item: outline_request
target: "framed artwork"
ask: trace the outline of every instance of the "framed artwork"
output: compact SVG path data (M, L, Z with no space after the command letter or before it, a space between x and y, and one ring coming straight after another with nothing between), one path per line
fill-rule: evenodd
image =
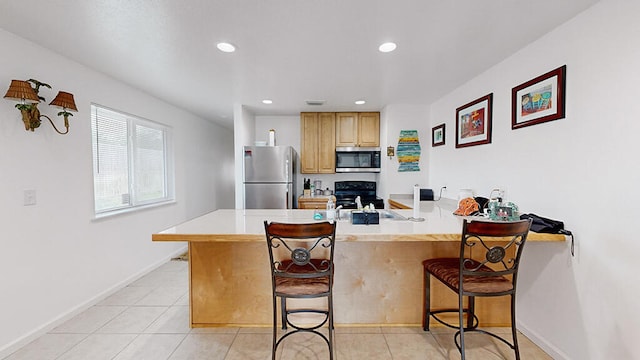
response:
M445 144L445 124L442 124L432 128L432 147L440 146Z
M493 92L487 95L475 100L456 109L456 148L458 148L491 143L492 115L492 104Z
M560 67L517 86L512 89L512 129L516 129L537 124L554 120L560 119L565 117L565 87L566 65Z

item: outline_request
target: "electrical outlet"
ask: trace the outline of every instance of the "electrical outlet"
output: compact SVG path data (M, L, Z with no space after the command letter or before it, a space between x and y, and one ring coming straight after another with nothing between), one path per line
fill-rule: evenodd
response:
M30 190L24 190L23 195L23 205L26 206L36 205L36 190L32 189L28 189Z

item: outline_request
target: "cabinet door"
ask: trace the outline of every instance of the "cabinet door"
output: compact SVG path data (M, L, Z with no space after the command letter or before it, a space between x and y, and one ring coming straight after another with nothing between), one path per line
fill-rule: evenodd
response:
M319 153L318 149L319 145L319 139L318 135L319 131L318 113L301 113L301 151L300 155L301 161L301 173L318 173Z
M349 147L358 146L358 124L357 126L358 113L336 113L336 138L335 147Z
M379 135L380 131L380 122L379 113L375 112L369 113L358 113L358 146L369 147L379 147L380 145Z
M318 162L318 173L335 173L335 126L335 113L318 113L318 124L319 130L317 134L318 136L318 151L319 155Z

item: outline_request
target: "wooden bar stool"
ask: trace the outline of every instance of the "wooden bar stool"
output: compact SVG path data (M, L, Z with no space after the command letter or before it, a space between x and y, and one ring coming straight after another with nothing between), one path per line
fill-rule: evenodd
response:
M468 221L464 219L459 258L436 258L423 261L424 279L423 329L428 332L430 316L443 325L459 330L454 334L454 340L463 360L465 359L465 345L464 336L465 332L476 331L492 336L507 344L515 353L516 359L520 359L515 318L517 276L522 252L531 224L531 220L510 222ZM512 297L510 309L512 342L486 330L478 329L479 321L475 313L475 297L508 296ZM458 294L458 309L432 310L430 300L430 281L431 275ZM436 315L445 312L458 312L458 325L453 325L442 320ZM463 308L463 299L468 296L467 309ZM466 312L466 327L463 319ZM496 243L496 239L504 242Z
M264 224L269 252L272 282L273 312L273 326L272 359L276 359L276 350L282 341L293 334L304 332L317 334L327 343L329 350L329 358L333 360L333 302L332 293L334 269L333 261L336 223L324 222L304 224L289 224L265 221ZM327 298L327 309L314 308L292 309L287 308L287 299L315 299ZM318 314L324 315L318 323L310 324L297 324L290 319L289 315L305 313ZM289 325L293 330L287 332L278 338L277 313L278 298L281 298L281 313L282 329L287 329ZM318 330L328 323L328 337Z

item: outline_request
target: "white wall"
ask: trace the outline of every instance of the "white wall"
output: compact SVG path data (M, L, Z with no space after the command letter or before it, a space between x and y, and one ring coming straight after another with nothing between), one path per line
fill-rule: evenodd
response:
M0 46L9 56L0 56L0 84L5 90L12 79L37 79L52 85L53 89L40 90L49 103L58 90L73 92L79 111L70 118L70 133L63 136L56 134L46 120L35 132L25 132L19 111L14 108L16 102L0 99L0 222L2 226L0 277L2 303L0 314L0 359L26 342L162 263L186 248L184 243L152 243L150 234L220 207L233 206L233 176L228 172L233 166L233 143L231 130L215 125L38 46L0 29ZM177 203L132 213L93 221L93 193L90 106L91 101L169 125L174 129ZM24 189L36 189L37 205L23 206ZM52 117L61 127L61 119L54 115L59 111L42 103L41 112Z
M525 211L563 220L576 237L576 257L571 257L568 244L530 243L525 250L519 287L518 316L520 328L557 359L637 359L637 326L640 321L640 312L635 308L640 291L636 275L640 269L637 258L640 248L633 226L639 208L633 196L640 182L640 172L636 156L640 154L637 89L640 78L640 26L636 16L640 13L640 2L623 0L604 0L435 103L431 106L431 119L443 119L447 125L446 146L432 148L428 179L431 184L447 184L453 198L459 188L471 188L485 195L495 186L506 187L508 199L517 203ZM566 118L513 131L510 124L511 88L564 64L567 65ZM490 92L494 93L493 144L455 149L455 108Z
M300 116L296 114L297 115L285 116L256 116L255 125L255 140L268 141L268 133L270 129L274 129L276 136L276 145L281 146L292 146L299 155L300 149Z
M249 145L253 145L255 140L255 116L248 108L241 104L234 104L234 144L235 178L235 209L244 209L243 169L244 161L243 147Z
M424 188L429 187L428 176L429 155L431 146L431 129L429 115L429 107L422 105L411 105L393 104L385 107L381 112L381 136L382 170L380 176L378 195L387 201L389 194L413 194L413 185L417 184ZM399 164L397 154L398 142L401 130L417 130L421 148L421 154L419 163L420 171L414 172L398 172ZM397 155L390 159L386 155L387 146L394 146Z

